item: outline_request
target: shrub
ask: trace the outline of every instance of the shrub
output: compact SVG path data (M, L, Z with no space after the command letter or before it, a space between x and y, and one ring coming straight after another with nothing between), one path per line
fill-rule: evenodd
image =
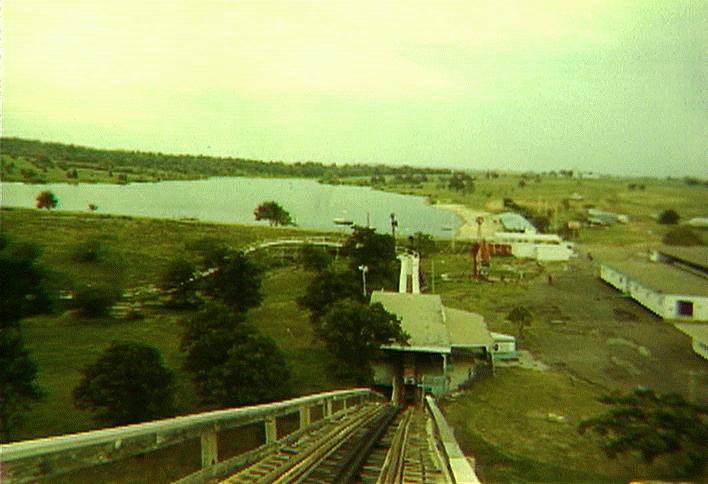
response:
M306 270L317 271L321 271L329 267L333 259L331 255L327 253L325 248L307 244L309 245L302 246L301 252L302 264Z
M104 255L104 251L102 245L98 240L93 239L82 242L75 247L72 254L72 259L77 262L88 263L101 261Z
M81 316L92 318L102 317L108 315L110 309L119 298L121 293L119 289L115 288L92 286L86 286L76 290L73 294L73 302L72 307L77 310Z
M661 212L658 218L658 222L661 224L669 225L677 224L680 219L680 217L677 212L672 209L668 209Z

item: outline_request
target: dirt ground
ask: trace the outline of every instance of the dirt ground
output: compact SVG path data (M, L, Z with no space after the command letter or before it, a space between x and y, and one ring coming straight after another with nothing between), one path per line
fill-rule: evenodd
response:
M521 303L526 304L535 313L535 319L520 343L521 347L530 350L533 355L553 368L564 370L577 377L606 389L632 389L642 385L660 392L678 392L695 401L708 402L708 364L692 351L690 339L671 325L602 281L598 276L599 271L598 258L622 258L641 250L641 247L629 247L621 251L615 248L610 255L604 255L601 247L590 247L580 251L581 255L567 265L567 271L562 264L547 265L546 272L552 275L552 285L542 274L531 281ZM587 256L587 251L594 253L592 262Z

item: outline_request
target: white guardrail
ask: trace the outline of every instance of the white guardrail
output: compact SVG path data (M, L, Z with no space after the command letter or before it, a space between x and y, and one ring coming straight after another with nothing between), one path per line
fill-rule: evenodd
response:
M317 407L321 408L323 420L338 412L367 401L375 400L384 401L383 396L368 389L355 389L328 392L279 402L209 412L107 429L0 445L0 483L29 482L53 478L74 471L121 460L133 456L146 454L196 438L201 440L201 469L197 480L207 479L216 475L217 470L224 471L223 463L218 462L218 432L261 422L265 425L265 444L258 448L265 452L278 443L277 417L299 413L300 422L299 431L312 424L311 411ZM340 407L335 413L333 408L336 401ZM231 462L232 467L238 463Z
M461 450L453 433L436 403L434 398L430 396L425 396L426 406L431 415L433 420L435 433L442 448L443 457L446 461L448 466L448 470L452 478L455 483L478 484L481 482L475 472L473 466L470 461Z

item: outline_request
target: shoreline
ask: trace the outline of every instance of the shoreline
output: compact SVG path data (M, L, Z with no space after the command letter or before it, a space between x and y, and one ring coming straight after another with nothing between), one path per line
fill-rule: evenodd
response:
M490 219L491 213L483 210L474 209L461 204L443 203L438 203L433 206L446 210L455 214L462 220L462 224L457 230L454 235L455 238L473 240L477 239L478 228L476 220L480 216L485 218L485 222L482 225L482 236L489 236L494 234L496 230Z

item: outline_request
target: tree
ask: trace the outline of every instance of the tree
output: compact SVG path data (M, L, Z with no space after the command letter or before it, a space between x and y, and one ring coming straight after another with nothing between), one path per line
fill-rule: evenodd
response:
M38 371L38 367L25 348L19 325L12 326L5 322L0 328L0 443L9 442L12 430L20 422L21 412L28 407L29 402L39 400L44 394L35 382Z
M397 283L397 262L395 250L395 242L392 236L387 234L379 234L372 228L354 226L352 234L343 245L341 253L350 259L350 267L352 271L358 274L358 267L367 266L369 270L367 278L370 287L395 287Z
M328 253L324 247L318 247L314 245L308 244L302 247L301 252L301 257L303 266L306 270L321 271L329 267L332 262L332 256Z
M232 312L223 305L212 304L193 318L182 323L184 327L180 347L181 351L186 353L184 369L192 374L194 383L198 394L204 403L221 406L230 406L251 404L280 399L289 394L289 372L281 353L273 340L261 335L254 329L244 323L242 314Z
M222 260L212 275L204 279L205 283L204 292L209 295L216 297L232 309L241 312L245 312L250 308L259 306L263 298L260 292L262 269L251 261L241 252L234 252Z
M41 191L36 198L36 207L40 209L45 208L49 210L57 207L59 201L55 195L50 191Z
M0 290L0 327L7 325L14 325L25 317L49 311L51 307L51 301L45 285L45 272L35 263L40 254L38 247L33 244L10 242L3 238L2 246L0 250Z
M72 308L78 310L79 315L88 318L95 318L107 316L111 307L117 302L120 297L121 293L119 289L111 287L93 286L83 286L73 292Z
M306 290L305 294L296 300L301 307L310 309L311 321L316 324L333 303L343 299L348 299L363 300L361 284L357 273L350 271L340 271L329 269L318 273L312 280Z
M152 346L132 342L120 343L113 341L109 347L94 363L89 365L82 370L83 376L79 384L73 391L76 408L94 411L96 420L113 425L123 425L168 417L174 415L174 403L173 372L164 366L160 352Z
M468 174L463 172L457 172L452 174L448 180L447 185L448 189L461 192L464 194L472 193L475 189L474 182L474 178Z
M661 212L658 218L658 223L666 225L672 225L677 224L680 219L680 217L677 212L672 209L668 209Z
M524 328L530 326L533 319L533 315L529 309L524 306L518 306L513 308L509 314L508 313L507 319L512 322L517 324L519 338L523 338L523 332Z
M627 395L616 394L602 396L599 401L613 407L610 411L602 415L582 421L578 429L581 434L590 430L602 436L604 440L601 446L610 459L620 454L637 451L645 462L650 463L661 455L671 455L676 460L673 467L677 472L676 478L698 477L705 467L705 459L708 449L708 427L705 422L708 409L705 405L693 405L677 394L656 394L650 389L638 389Z
M372 380L372 362L380 353L380 345L396 342L405 343L409 337L401 330L400 322L395 315L387 312L379 302L370 306L357 300L348 299L338 301L332 304L316 328L316 333L324 342L329 352L335 360L335 368L358 384L369 384Z
M193 263L181 257L172 260L162 274L160 282L160 288L168 292L170 299L170 305L173 307L191 307L197 305L198 301L195 295L195 281L193 280L196 269Z
M279 226L294 225L290 215L284 208L274 201L267 201L260 204L254 211L255 221L268 220L271 226Z
M12 431L21 420L21 412L25 410L31 402L41 398L42 392L35 382L38 370L37 366L25 348L21 331L20 320L28 316L48 311L51 305L44 283L44 272L35 264L40 252L35 245L10 242L4 235L0 233L0 309L0 442L8 442Z

